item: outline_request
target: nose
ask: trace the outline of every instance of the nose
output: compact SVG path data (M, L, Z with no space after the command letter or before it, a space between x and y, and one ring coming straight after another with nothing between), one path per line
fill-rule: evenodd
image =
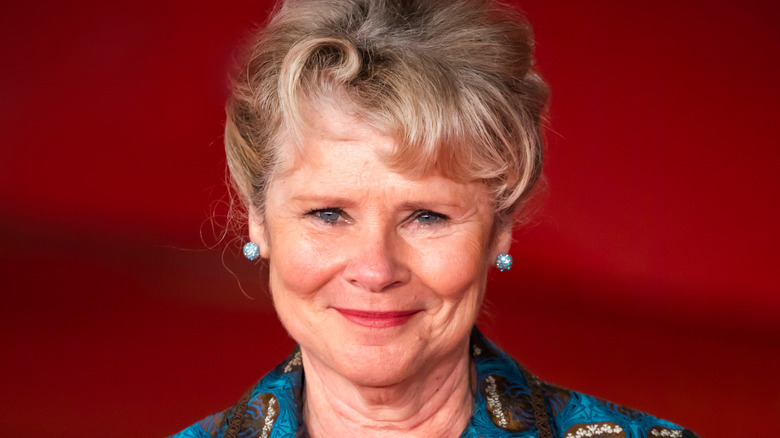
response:
M345 279L352 285L369 292L383 292L403 285L409 282L411 275L411 271L405 261L403 243L400 238L393 233L376 230L368 233L362 232L355 240L355 244L349 249L351 253L350 259L344 271Z

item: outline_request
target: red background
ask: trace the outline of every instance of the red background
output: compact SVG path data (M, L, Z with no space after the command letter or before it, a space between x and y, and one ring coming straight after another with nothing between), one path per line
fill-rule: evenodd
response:
M86 2L31 1L4 7L0 20L0 274L0 433L4 436L163 436L236 401L247 387L286 355L292 344L275 318L256 267L239 259L233 246L222 252L208 217L216 211L217 222L224 222L224 161L221 143L225 72L231 50L251 24L262 21L269 4L253 0ZM771 436L780 426L780 273L779 103L780 8L770 0L617 1L529 0L521 2L537 32L539 67L553 88L547 168L550 194L534 225L515 233L515 270L492 276L482 329L541 378L648 411L683 424L708 437Z

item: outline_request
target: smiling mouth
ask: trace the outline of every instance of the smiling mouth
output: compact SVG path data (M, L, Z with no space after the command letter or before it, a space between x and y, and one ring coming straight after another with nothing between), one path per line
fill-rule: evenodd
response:
M416 314L420 310L383 312L363 311L357 310L336 308L337 311L346 319L358 325L373 328L388 328L403 325Z

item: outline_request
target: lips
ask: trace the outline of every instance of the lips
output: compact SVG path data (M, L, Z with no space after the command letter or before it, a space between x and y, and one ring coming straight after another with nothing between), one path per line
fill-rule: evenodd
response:
M420 310L402 311L378 312L336 308L337 311L346 319L358 325L373 328L388 328L403 325L416 314Z

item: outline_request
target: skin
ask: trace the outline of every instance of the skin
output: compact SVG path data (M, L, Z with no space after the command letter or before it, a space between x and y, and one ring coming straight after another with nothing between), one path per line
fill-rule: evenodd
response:
M416 179L385 166L378 155L394 150L395 141L347 114L328 107L311 112L311 128L303 137L303 153L286 161L288 166L272 180L268 190L264 217L250 216L250 236L269 263L270 287L278 316L292 337L300 344L306 378L304 393L304 417L312 437L458 436L470 418L473 401L473 368L468 355L468 338L483 299L487 273L497 254L509 251L511 230L496 229L487 188L480 182L459 183L435 173Z

